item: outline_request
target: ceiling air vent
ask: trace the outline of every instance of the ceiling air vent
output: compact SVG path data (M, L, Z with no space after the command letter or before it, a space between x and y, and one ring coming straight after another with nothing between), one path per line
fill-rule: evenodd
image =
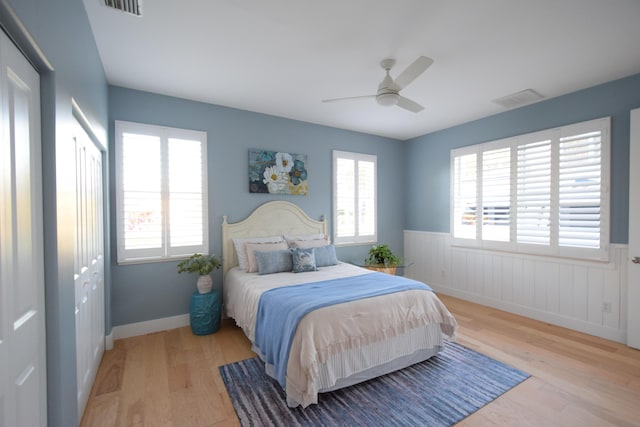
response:
M142 9L141 0L104 0L106 6L127 13L137 16L142 16Z
M540 100L544 98L541 94L531 89L527 89L517 92L491 101L500 105L505 108L509 109L518 107L526 105Z

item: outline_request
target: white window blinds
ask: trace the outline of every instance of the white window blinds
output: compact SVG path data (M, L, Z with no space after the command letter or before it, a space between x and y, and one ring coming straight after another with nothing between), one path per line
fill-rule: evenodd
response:
M196 253L208 253L206 147L206 134L201 132L116 121L116 171L118 258L119 263L151 261L187 256Z
M451 223L454 243L462 246L487 247L516 251L606 260L608 256L609 236L608 158L609 148L609 119L605 118L493 142L452 150L451 174L452 184L452 210Z
M376 156L364 154L338 151L333 151L334 180L333 190L334 198L334 243L339 244L349 244L373 242L377 241L377 205Z

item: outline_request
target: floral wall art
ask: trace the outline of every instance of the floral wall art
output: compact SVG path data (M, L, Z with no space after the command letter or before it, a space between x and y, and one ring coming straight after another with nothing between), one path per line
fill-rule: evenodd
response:
M249 193L291 194L289 195L306 195L308 191L307 172L306 168L307 160L307 156L303 154L299 154L262 150L252 150L249 150Z

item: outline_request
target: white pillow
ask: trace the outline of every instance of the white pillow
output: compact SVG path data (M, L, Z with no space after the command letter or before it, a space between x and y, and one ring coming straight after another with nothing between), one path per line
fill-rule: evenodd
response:
M290 248L308 249L311 248L321 247L329 245L329 239L315 239L313 240L301 240L289 241L287 242Z
M288 241L307 240L329 239L328 238L328 236L324 234L320 233L316 234L312 234L296 235L284 235L284 239Z
M319 234L293 235L286 235L284 236L287 243L290 248L299 248L303 249L324 246L330 244L330 240L328 236L324 234L320 233Z
M273 243L245 243L245 247L247 255L248 266L246 272L258 272L258 265L255 253L256 251L263 252L268 252L286 250L288 249L287 243L283 241L279 242Z
M267 237L258 237L236 238L232 238L233 241L239 268L243 270L247 270L248 266L247 254L245 247L245 243L269 243L284 242L284 236L269 236Z

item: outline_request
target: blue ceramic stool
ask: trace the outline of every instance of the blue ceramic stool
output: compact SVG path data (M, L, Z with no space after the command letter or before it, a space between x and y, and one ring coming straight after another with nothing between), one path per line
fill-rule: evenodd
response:
M192 331L195 335L207 335L215 332L220 328L221 312L221 300L219 291L214 290L208 293L202 294L195 292L192 294L190 302L190 323Z

